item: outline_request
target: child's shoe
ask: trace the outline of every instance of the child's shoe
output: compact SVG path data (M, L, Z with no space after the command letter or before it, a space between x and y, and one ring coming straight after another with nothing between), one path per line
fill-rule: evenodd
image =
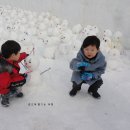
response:
M7 94L3 95L1 95L1 100L2 98L1 102L2 106L7 107L9 106L9 98Z
M95 98L101 98L100 94L97 92L95 93L94 93L91 95Z
M20 98L23 97L23 93L21 92L20 92L16 94L16 97Z
M93 92L88 89L88 93L93 96L93 97L99 99L97 98L101 98L100 94L97 92Z
M77 85L74 81L73 84L72 89L69 94L70 96L74 96L78 93L76 92L81 90L81 87L82 83Z
M97 92L100 87L103 83L102 79L98 80L93 84L89 87L88 92L90 94L95 98L97 99L101 98L100 94Z
M9 90L11 90L10 93L11 96L14 97L19 97L17 98L21 97L19 98L23 97L23 94L20 89L21 89L21 87L17 88L19 87L15 88L17 87L13 87Z
M77 90L78 89L74 88L70 91L69 95L71 96L75 96L77 94Z

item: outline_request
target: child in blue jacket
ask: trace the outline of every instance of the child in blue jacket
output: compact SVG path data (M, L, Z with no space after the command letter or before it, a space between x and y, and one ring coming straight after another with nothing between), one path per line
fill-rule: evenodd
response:
M83 42L83 43L80 50L79 51L76 58L72 59L71 64L70 62L70 67L73 71L72 77L71 80L73 84L72 87L72 89L69 94L71 95L69 96L75 96L78 90L79 91L81 89L81 85L84 83L86 83L90 85L89 90L88 88L88 93L92 95L95 98L99 98L101 97L99 93L97 92L100 87L103 83L101 76L105 71L106 65L105 57L104 56L101 52L99 48L100 46L100 40L95 36L88 36Z

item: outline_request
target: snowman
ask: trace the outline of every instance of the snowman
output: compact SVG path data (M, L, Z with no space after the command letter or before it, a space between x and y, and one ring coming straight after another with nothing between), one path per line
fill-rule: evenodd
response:
M68 20L63 20L61 24L61 28L62 26L63 30L66 30L68 28L68 24L69 24Z
M88 36L90 35L90 30L91 32L92 26L91 25L87 25L87 27L83 28L79 35L79 39L82 41Z
M108 37L104 37L102 41L101 40L100 48L102 52L103 52L105 56L107 56L109 52L112 48L112 42L110 38Z
M43 49L44 47L42 54L43 58L51 59L55 59L55 55L57 48L56 42L55 44L53 40L55 39L53 37L53 39L47 36L46 35L43 39Z
M60 38L60 42L58 46L58 50L56 55L58 56L59 55L65 55L69 54L70 49L71 45L71 40L70 35L66 34L68 33L64 33L59 36Z
M101 42L101 46L100 47L101 51L103 51L103 52L107 57L107 55L112 48L113 48L112 45L113 44L112 39L112 31L109 29L105 29L107 30L104 30L103 34L103 38Z
M121 62L120 51L118 50L119 49L114 48L110 49L108 54L107 59L108 68L111 70L117 70L120 66L120 64L122 61Z
M122 40L123 36L121 32L119 31L118 31L114 33L113 38L113 44L114 48L117 48L120 52L122 54L126 53L124 51L124 49L122 44Z
M32 53L25 59L25 65L28 69L26 73L28 73L28 77L30 77L30 79L27 84L30 86L35 86L36 87L41 84L41 78L39 69L40 61L37 55Z
M107 37L111 38L112 36L112 31L110 29L106 29L105 31L104 29L103 37Z

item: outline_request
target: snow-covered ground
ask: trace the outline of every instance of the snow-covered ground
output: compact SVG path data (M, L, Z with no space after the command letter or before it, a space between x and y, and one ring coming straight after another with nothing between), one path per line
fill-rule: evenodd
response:
M42 55L42 48L35 44L36 50L38 52L37 56L40 61L39 67L37 68L37 72L42 72L50 67L52 68L40 76L40 82L36 80L39 75L34 76L37 73L30 73L34 78L36 85L34 84L30 85L29 82L23 87L24 97L20 99L14 98L10 99L10 107L7 108L0 106L0 130L55 130L117 130L130 130L130 100L129 102L130 94L130 81L129 77L130 71L130 55L129 50L122 55L111 55L112 57L109 56L109 52L106 59L108 63L108 66L106 72L103 76L104 83L99 90L99 92L101 95L101 99L99 100L93 98L87 93L88 85L84 84L81 91L74 97L70 97L69 94L72 85L70 81L72 72L69 67L69 64L72 58L76 56L75 54L76 50L71 50L73 49L68 47L69 53L61 53L61 52L56 55L55 59L52 57L46 58ZM22 48L27 48L27 44L22 43ZM21 64L22 71L25 71L22 65ZM4 38L0 41L8 40ZM51 55L49 51L48 50L48 55ZM72 47L72 43L68 46ZM59 52L58 48L56 52ZM31 60L36 60L35 58ZM32 49L32 45L30 50Z
M129 77L130 69L129 64L125 64L122 69L119 62L118 69L114 71L112 70L107 70L105 75L103 76L104 82L102 86L99 91L102 97L99 101L91 97L87 92L88 86L84 84L81 91L74 97L70 97L68 93L71 88L71 84L70 80L71 76L71 72L69 68L69 62L63 59L57 60L51 60L41 59L41 63L40 66L41 70L51 66L51 70L41 75L43 83L37 86L28 86L26 85L22 88L25 95L23 99L14 99L10 101L11 104L9 108L0 107L0 130L33 130L83 130L89 129L90 130L130 130L130 112L129 107L130 109L130 103L129 99L130 95L130 87L129 89L130 83ZM37 104L40 103L40 106Z

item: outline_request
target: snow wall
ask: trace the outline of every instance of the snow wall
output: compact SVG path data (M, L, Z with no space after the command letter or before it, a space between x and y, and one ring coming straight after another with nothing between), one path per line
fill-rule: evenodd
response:
M102 31L106 29L110 29L112 31L120 31L123 33L124 37L124 46L128 49L130 49L130 36L129 38L130 30L129 26L130 16L130 10L129 6L130 2L129 0L0 0L0 5L9 5L27 10L35 11L40 12L46 12L48 11L60 18L68 20L70 24L75 24L80 23L85 26L88 25L97 25Z

